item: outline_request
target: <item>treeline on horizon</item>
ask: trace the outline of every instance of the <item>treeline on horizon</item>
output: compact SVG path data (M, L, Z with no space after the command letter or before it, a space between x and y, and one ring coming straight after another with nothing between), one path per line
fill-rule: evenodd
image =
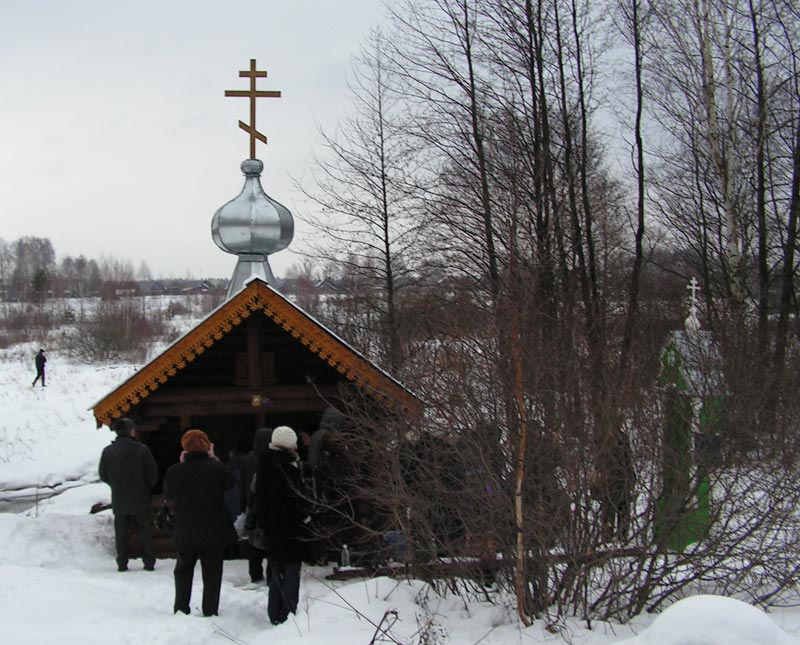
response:
M167 278L153 276L146 261L141 261L136 269L131 260L110 257L88 258L82 254L77 256L65 255L57 262L56 252L50 239L33 236L24 236L16 240L7 241L0 238L0 300L20 302L41 303L48 298L77 297L95 297L104 295L104 285L151 285L157 282L160 292L179 296L185 289L199 285L201 280L190 278ZM222 279L207 280L216 291L227 283ZM143 289L139 295L150 292ZM111 297L115 295L111 289Z

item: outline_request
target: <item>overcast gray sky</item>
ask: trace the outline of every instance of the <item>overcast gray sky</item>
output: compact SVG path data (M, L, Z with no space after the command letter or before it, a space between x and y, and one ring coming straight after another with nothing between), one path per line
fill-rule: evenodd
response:
M236 258L217 249L210 236L210 222L217 208L237 195L244 181L238 166L249 154L249 138L236 124L249 119L247 98L224 98L224 89L247 89L248 80L237 77L253 57L269 77L259 80L259 89L282 90L282 99L259 99L257 127L269 139L269 145L258 144L256 156L266 163L261 182L269 195L291 209L296 220L295 247L305 232L298 218L302 204L290 180L305 173L319 124L331 129L349 106L346 83L352 55L383 14L381 0L174 0L123 2L112 0L0 0L0 238L10 241L25 235L50 237L58 255L116 256L131 260L136 269L144 259L155 276L230 277ZM271 266L280 275L295 259L287 250L270 257Z

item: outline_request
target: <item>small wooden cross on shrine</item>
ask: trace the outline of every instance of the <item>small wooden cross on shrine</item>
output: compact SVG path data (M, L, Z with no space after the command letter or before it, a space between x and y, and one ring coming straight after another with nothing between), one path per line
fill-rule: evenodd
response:
M256 68L256 59L250 59L250 70L243 70L239 72L239 78L250 78L250 87L249 91L241 90L225 90L225 97L246 97L250 98L250 125L246 124L240 120L239 127L250 134L250 158L255 160L255 143L257 139L266 144L268 138L256 130L256 98L264 97L277 98L281 97L281 91L270 91L256 90L256 78L263 78L267 77L267 71L258 71Z

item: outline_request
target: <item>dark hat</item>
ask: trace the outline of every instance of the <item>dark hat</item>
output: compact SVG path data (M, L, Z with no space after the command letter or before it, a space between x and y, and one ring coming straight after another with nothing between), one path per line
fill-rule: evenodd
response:
M269 446L272 436L273 431L272 428L267 427L257 428L254 434L253 441L253 451L260 454L265 453L269 450Z
M211 448L211 443L208 437L203 431L196 429L190 429L181 437L181 444L184 450L188 452L208 452Z
M122 417L116 420L111 424L110 429L117 433L120 436L126 436L131 434L135 429L135 423L129 418Z

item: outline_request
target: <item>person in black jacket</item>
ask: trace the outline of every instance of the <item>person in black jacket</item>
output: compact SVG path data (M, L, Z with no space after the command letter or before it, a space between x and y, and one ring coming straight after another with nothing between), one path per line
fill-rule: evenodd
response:
M98 472L100 479L111 487L112 508L114 515L115 541L118 571L127 571L129 549L128 530L131 523L137 527L145 570L153 571L155 562L150 519L151 490L158 480L158 468L154 458L148 447L135 440L135 425L131 419L121 418L112 423L112 429L117 433L117 439L103 450L99 463Z
M218 614L225 548L237 542L237 535L224 501L225 492L235 485L235 477L214 455L213 446L204 432L192 428L180 438L183 449L179 463L172 465L166 472L164 483L164 496L175 511L175 526L174 537L177 554L174 572L175 588L174 612L189 614L193 575L196 563L200 559L203 582L202 612L205 617Z
M239 508L240 512L255 516L255 494L253 490L253 483L255 479L261 455L268 452L273 429L266 427L256 429L253 439L252 450L243 459L240 471L240 493ZM248 541L246 550L251 583L257 584L264 582L264 570L263 563L267 556L265 550ZM249 530L256 528L249 526L245 527Z
M307 542L304 539L306 525L310 520L303 491L301 477L297 462L297 437L294 431L286 426L279 426L273 430L269 453L262 454L256 478L256 502L259 527L265 531L271 578L268 600L268 613L271 623L276 624L284 622L290 613L294 613L298 604L300 572Z
M44 350L40 349L38 353L36 354L35 359L36 376L32 384L32 388L36 383L40 378L42 387L45 387L45 365L47 361Z

